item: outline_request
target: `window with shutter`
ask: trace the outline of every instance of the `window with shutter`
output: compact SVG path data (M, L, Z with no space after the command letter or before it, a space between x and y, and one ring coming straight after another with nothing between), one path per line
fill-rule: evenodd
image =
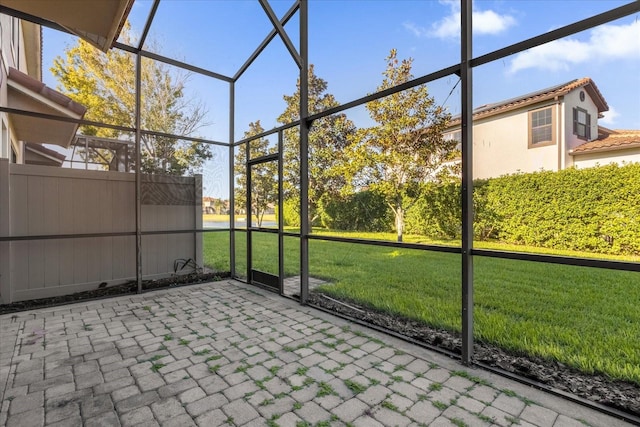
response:
M588 114L586 110L579 108L573 108L573 133L580 139L586 140L590 140L590 114Z

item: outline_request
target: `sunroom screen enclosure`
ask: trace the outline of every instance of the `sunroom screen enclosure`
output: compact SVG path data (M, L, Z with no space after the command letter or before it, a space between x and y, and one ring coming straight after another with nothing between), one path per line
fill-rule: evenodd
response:
M54 238L67 240L111 238L128 238L138 290L143 291L145 253L154 250L153 239L182 234L205 236L229 236L225 250L231 277L269 287L285 296L284 282L289 276L299 279L299 290L296 294L302 304L309 303L310 281L336 279L361 265L356 257L387 260L391 276L408 275L403 259L411 256L418 260L413 266L425 263L424 280L455 280L439 287L440 295L423 295L443 303L443 318L434 320L435 325L446 329L457 323L462 339L461 357L464 363L472 363L474 344L474 288L477 268L483 276L486 260L498 260L505 265L558 265L593 269L637 276L640 269L638 262L547 253L525 253L504 249L478 248L474 244L473 104L474 70L481 71L483 85L488 79L483 67L515 55L636 14L640 11L638 1L611 8L608 3L604 10L576 22L571 21L551 31L529 35L522 41L477 55L472 51L474 7L471 0L463 0L453 6L459 13L459 46L455 44L455 61L397 85L319 110L310 109L310 71L309 22L311 1L295 0L289 9L278 15L267 0L258 0L259 5L270 24L270 30L238 69L223 72L168 57L145 45L163 1L146 2L148 14L140 33L125 42L115 41L111 50L125 54L135 63L135 75L130 77L136 89L131 125L113 122L103 123L72 117L63 118L44 112L19 109L3 103L0 112L42 124L54 121L117 131L135 144L131 161L135 175L131 214L135 217L134 231L119 232L61 233L57 235L16 235L3 225L0 237L3 253L8 255L12 244L22 241L43 242ZM310 167L314 154L309 142L310 134L325 121L350 111L362 112L366 105L424 85L443 81L456 82L445 100L459 95L454 90L459 86L460 153L461 243L452 245L364 238L354 234L336 234L317 232L310 220L310 203L317 203L310 193L310 181L317 179ZM165 228L144 228L143 187L150 179L144 175L142 153L146 137L203 144L225 150L227 163L219 166L228 171L228 227L216 229L205 228L196 220L192 228L176 227L167 219ZM168 132L159 128L145 128L143 122L146 111L142 94L144 64L151 62L192 74L224 89L228 100L227 141L215 140ZM240 107L237 90L244 77L274 43L285 47L290 62L281 67L296 67L299 82L296 119L270 129L243 136L237 133L236 113ZM261 168L269 164L271 183L268 207L276 217L268 226L252 218ZM14 2L0 1L2 13L60 31L68 31L52 16L40 16L11 8ZM287 227L283 220L287 201L293 200L299 224ZM268 140L270 149L263 155L252 155L251 144L262 139ZM335 274L319 261L335 255ZM285 177L286 168L297 171L297 182L289 182ZM283 146L287 136L295 142L294 155ZM234 161L244 151L244 169L239 170ZM246 185L239 193L238 176L244 175ZM10 293L4 281L1 289L4 302ZM223 34L214 42L235 43ZM0 197L0 209L7 215L5 200ZM371 270L371 281L384 277ZM270 251L266 264L257 258ZM412 311L426 310L418 303ZM330 243L341 250L326 249ZM487 281L481 277L481 287L487 286ZM489 303L482 294L483 307Z

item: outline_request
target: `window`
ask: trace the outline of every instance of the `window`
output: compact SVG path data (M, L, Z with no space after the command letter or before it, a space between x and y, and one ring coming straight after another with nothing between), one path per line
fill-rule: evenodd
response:
M3 119L1 122L1 128L2 130L0 136L0 158L9 158L9 146L10 144L7 125Z
M15 148L12 143L11 146L11 154L10 163L12 163L14 164L18 162L18 158L17 153Z
M535 147L555 144L554 119L554 105L536 110L529 111L529 147Z
M580 139L586 140L590 140L590 114L588 114L586 110L579 108L573 108L573 133Z
M446 141L453 140L460 142L461 142L461 130L459 130L455 131L446 133L443 135L443 139Z
M12 17L10 23L11 21L11 48L13 49L14 61L15 67L18 68L19 60L19 54L18 50L19 44L19 19Z
M448 132L443 135L443 140L446 141L457 141L456 150L461 151L461 130L457 130L457 131Z

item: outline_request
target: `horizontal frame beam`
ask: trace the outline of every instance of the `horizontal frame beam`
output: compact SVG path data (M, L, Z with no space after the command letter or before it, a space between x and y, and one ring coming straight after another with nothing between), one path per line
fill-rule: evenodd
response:
M247 163L252 166L255 165L263 163L276 161L280 158L278 153L272 153L274 154L269 154L252 159L248 160Z
M148 130L141 130L141 134L161 137L175 139L184 140L203 143L220 146L228 147L229 145L228 143L200 138L196 137L182 136L160 132Z
M640 272L640 263L610 260L572 257L518 252L512 252L482 249L472 249L472 254L476 256L545 263L573 266L589 267L622 271ZM413 243L377 240L368 240L334 236L324 236L311 234L307 237L311 240L328 241L385 247L389 247L448 253L461 254L461 248ZM0 242L10 241L17 241L90 238L136 236L135 230L130 232L68 234L24 236L0 236ZM234 231L247 232L247 228L215 228L208 229L167 230L157 231L143 231L141 235L185 234L194 233L229 232ZM278 229L251 227L252 232L278 233ZM282 232L283 236L300 238L300 234L292 232Z
M610 269L624 271L633 271L640 272L640 263L600 259L581 258L541 254L503 251L480 249L472 249L472 254L475 255L485 257L537 262L566 265Z
M0 236L0 242L23 241L32 241L66 239L93 238L119 237L136 236L136 231L131 231L129 232L99 233L65 234L49 235L19 236ZM140 233L144 236L149 235L189 234L196 233L223 232L231 230L227 228L214 228L210 229L197 229L175 230L144 231Z
M77 119L42 113L5 107L0 106L0 112L4 112L10 114L14 114L50 120L62 122L72 123L80 125L84 125L93 126L117 130L127 132L135 132L135 128L109 124L81 119Z
M69 117L65 117L43 113L36 112L5 107L0 107L0 112L4 112L10 114L14 114L50 120L99 127L134 133L137 130L133 127L129 127L109 124L81 119L76 119ZM178 135L142 129L140 133L148 135L175 139L206 143L208 144L229 147L229 143L188 136Z

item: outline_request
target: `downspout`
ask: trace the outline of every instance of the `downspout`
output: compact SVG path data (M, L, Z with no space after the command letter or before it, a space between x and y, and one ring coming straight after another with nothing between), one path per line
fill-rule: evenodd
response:
M564 103L560 101L559 97L557 96L555 97L556 105L556 121L557 125L555 130L556 134L558 151L557 170L559 171L564 169L565 163L565 146L564 117Z

